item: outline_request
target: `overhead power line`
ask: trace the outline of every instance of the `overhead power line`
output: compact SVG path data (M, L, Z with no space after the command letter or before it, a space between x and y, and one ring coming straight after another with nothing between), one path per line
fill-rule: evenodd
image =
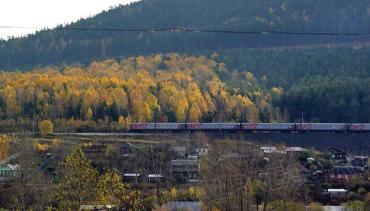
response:
M20 26L0 26L0 28L5 29L40 29L38 27L34 27Z
M203 29L194 29L178 27L162 28L138 28L134 29L126 28L109 28L101 27L97 28L87 27L65 27L56 29L60 30L87 31L103 31L126 32L146 32L150 33L155 32L177 32L200 33L209 33L232 34L255 34L268 35L272 34L299 35L303 35L324 36L322 35L331 36L359 36L370 35L370 32L302 32L280 31L270 30L264 31L252 31L230 30L225 30Z
M276 30L254 31L232 30L205 29L195 29L179 27L159 28L125 28L103 27L58 27L54 30L65 31L99 31L122 32L140 32L144 33L167 32L175 32L198 33L206 33L229 34L244 34L267 35L291 35L302 36L306 35L313 36L369 36L370 32L302 32L284 31ZM17 29L39 29L36 27L12 26L0 26L0 28Z

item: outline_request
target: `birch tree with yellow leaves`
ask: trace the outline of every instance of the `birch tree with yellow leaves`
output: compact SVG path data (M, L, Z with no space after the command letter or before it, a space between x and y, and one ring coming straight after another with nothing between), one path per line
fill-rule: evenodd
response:
M79 210L81 205L113 205L115 208L127 210L142 210L142 198L140 192L130 189L130 187L121 182L122 178L117 172L109 171L100 176L98 174L91 164L91 161L87 159L81 149L74 147L62 165L60 170L61 176L56 196L58 203L57 210Z
M178 54L145 56L127 58L121 61L109 60L93 62L87 67L66 66L62 69L48 68L26 72L0 72L0 121L13 121L15 125L19 119L27 123L29 127L35 127L35 121L42 119L48 119L52 121L72 130L80 125L93 124L93 121L106 129L113 122L122 126L123 119L127 122L184 122L188 121L197 122L237 122L241 121L254 122L260 122L277 121L276 115L277 107L273 104L284 96L284 91L280 86L265 90L258 86L258 79L251 73L246 71L240 72L236 70L230 71L224 63L219 63L204 56L184 56ZM66 124L74 124L67 127Z

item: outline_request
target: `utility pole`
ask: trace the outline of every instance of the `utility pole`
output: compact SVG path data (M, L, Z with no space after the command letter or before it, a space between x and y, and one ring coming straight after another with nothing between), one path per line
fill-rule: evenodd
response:
M228 176L226 176L226 200L227 210L230 211L231 211L229 197L228 182Z
M32 128L32 132L35 133L35 111L34 109L33 115Z
M301 123L304 123L304 112L301 112Z
M243 188L240 188L240 207L241 209L239 210L244 211L243 202Z

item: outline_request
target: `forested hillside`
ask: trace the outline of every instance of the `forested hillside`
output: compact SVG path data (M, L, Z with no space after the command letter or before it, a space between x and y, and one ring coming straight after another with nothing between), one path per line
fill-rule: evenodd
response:
M21 124L25 130L34 129L39 120L50 119L61 130L108 130L127 127L130 122L181 122L185 121L200 122L279 122L292 121L335 122L370 122L370 49L368 45L370 36L315 36L263 34L228 34L176 32L126 32L91 30L67 30L82 28L123 28L127 29L181 27L200 29L255 31L326 32L370 32L370 4L368 0L300 0L175 0L144 0L127 6L120 6L87 19L51 30L45 30L24 38L16 38L0 42L0 69L11 71L0 73L0 128L18 129ZM311 44L358 41L359 46L341 47L307 47ZM294 46L291 48L278 48L274 46ZM30 72L11 72L18 69ZM262 49L249 47L272 47Z
M262 83L267 90L273 87L282 87L285 91L283 98L277 105L282 109L287 108L290 116L290 121L302 121L302 115L304 121L327 122L370 122L370 64L369 60L370 56L370 47L359 48L335 47L319 47L317 48L283 49L239 49L218 51L217 62L223 62L231 69L247 70L253 73L255 77ZM241 87L240 83L232 83L232 87ZM226 77L221 76L224 80L228 81Z
M19 39L15 38L8 41L0 41L0 69L29 68L39 65L45 65L77 62L86 64L94 59L133 55L172 52L189 52L203 50L212 50L228 48L253 47L264 47L288 45L320 43L359 40L369 40L369 36L304 36L237 34L228 34L172 32L149 32L145 33L133 32L91 31L67 30L69 28L127 28L131 29L146 28L184 27L198 29L235 30L254 31L276 30L296 32L370 32L370 5L368 0L302 0L298 1L293 0L189 0L144 0L125 6L121 6L102 13L94 17L82 20L57 29L41 31L34 35Z
M3 130L15 128L31 129L37 121L44 119L51 119L60 130L68 128L73 129L84 129L94 130L103 128L107 129L127 127L130 122L200 122L251 122L283 120L283 116L279 110L271 104L283 94L281 88L274 87L270 90L264 90L258 84L252 73L244 71L229 71L225 65L203 57L180 56L176 54L145 57L140 56L119 61L109 60L91 63L87 68L68 66L61 70L50 68L23 73L17 72L4 72L0 74L0 116ZM231 78L238 78L246 89L229 88L218 76L220 74L229 74Z
M237 65L244 69L229 68L226 52L214 53L207 56L191 56L176 54L159 54L145 57L141 56L120 60L106 60L94 62L87 66L66 66L62 68L51 68L35 69L25 72L1 72L0 77L0 128L7 131L24 130L29 131L34 129L39 121L49 119L55 124L57 132L75 130L82 131L123 129L133 122L289 122L300 122L303 114L304 121L323 122L370 122L370 82L368 62L365 58L355 60L351 63L339 62L342 55L352 58L361 52L362 56L370 53L370 48L356 49L342 48L335 52L348 52L345 54L334 55L328 50L323 50L323 54L315 54L315 50L286 50L279 52L268 52L278 57L307 54L313 56L305 60L307 68L295 74L293 70L299 67L302 61L295 65L285 66L286 72L281 72L281 77L275 78L274 68L265 67L264 72L252 71L247 66ZM338 61L337 65L328 66L322 74L313 74L326 58L322 55L330 56ZM281 86L279 78L292 78L287 85ZM339 66L342 70L332 74ZM258 64L258 54L254 54ZM284 69L282 64L276 69Z
M331 76L343 76L370 77L370 47L364 47L356 48L348 47L324 47L302 48L274 49L241 49L221 50L217 51L218 54L217 61L226 63L230 69L234 69L247 70L253 73L256 77L261 78L265 75L268 79L266 82L268 86L281 86L284 88L288 88L301 77L310 76L322 76L326 77ZM199 55L206 55L211 56L213 51L208 52L200 52Z

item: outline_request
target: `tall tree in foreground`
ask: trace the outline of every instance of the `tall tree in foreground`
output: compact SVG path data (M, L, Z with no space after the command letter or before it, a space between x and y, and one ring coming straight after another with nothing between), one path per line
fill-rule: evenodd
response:
M86 158L81 149L77 148L73 148L71 152L67 157L65 161L62 165L62 170L61 172L62 176L58 188L57 198L59 202L58 208L61 210L78 210L80 207L80 205L87 204L93 204L95 197L95 190L98 173L91 165L91 162Z
M81 149L77 148L73 148L71 152L67 157L62 166L62 176L58 187L57 198L59 203L58 210L78 210L81 205L111 205L120 210L142 210L142 204L141 195L138 191L133 191L126 185L122 182L122 178L117 172L109 171L98 178L98 173L92 166L90 161L85 156Z
M261 184L261 188L264 211L267 210L268 205L274 201L277 205L275 205L284 209L289 205L289 201L297 198L297 193L302 184L297 183L300 179L297 160L293 157L285 154L279 153L271 153L265 156L264 161L260 163L260 167L262 170L258 177L258 180Z
M201 176L201 187L205 192L203 199L202 199L206 207L210 208L216 208L222 210L250 210L254 201L253 199L256 191L251 188L256 182L256 178L258 174L258 169L257 169L260 158L257 150L256 150L247 144L228 141L217 141L211 145L209 154L205 158L201 160Z

